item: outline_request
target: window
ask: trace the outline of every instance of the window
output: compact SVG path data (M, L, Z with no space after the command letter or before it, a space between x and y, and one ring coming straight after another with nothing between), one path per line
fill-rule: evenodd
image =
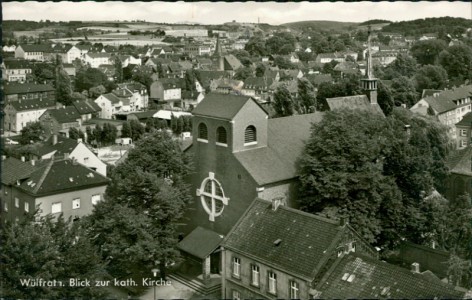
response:
M207 127L204 123L200 123L198 127L198 140L201 141L207 142L208 140L208 131Z
M466 140L461 140L460 145L461 149L463 147L466 147Z
M235 300L240 300L241 298L240 292L236 290L232 290L232 298Z
M467 130L465 129L461 129L460 131L460 135L464 137L467 136Z
M241 260L239 258L235 257L233 257L233 276L239 278L240 276L240 272Z
M101 202L101 198L100 194L96 194L98 195L92 195L91 201L93 205L96 205L100 200Z
M226 145L227 143L227 138L226 129L223 127L218 127L217 130L217 144L220 145Z
M290 299L298 299L299 297L299 285L298 283L294 281L290 281Z
M84 164L87 164L89 162L89 158L87 157L85 157L84 160Z
M253 125L251 125L247 127L245 131L245 145L258 143L257 142L256 129Z
M251 265L251 284L254 286L259 286L259 282L260 278L259 273L259 267L256 265Z
M25 212L29 212L29 203L27 202L24 203L24 208Z
M276 289L277 283L276 274L273 272L269 271L268 274L268 292L272 294L276 295Z
M73 199L72 204L72 209L76 209L80 208L80 198L75 198L77 199Z
M52 203L51 213L58 213L62 212L62 203L60 202L55 202L57 203Z
M15 202L15 207L19 208L19 204L20 206L19 202L21 202L18 200L20 199L16 197L14 198Z

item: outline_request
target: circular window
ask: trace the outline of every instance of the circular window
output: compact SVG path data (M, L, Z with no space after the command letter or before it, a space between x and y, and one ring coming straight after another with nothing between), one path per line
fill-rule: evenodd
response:
M214 177L214 173L210 172L208 177L203 180L200 189L197 189L197 196L200 196L201 202L204 209L208 214L210 221L214 221L216 216L217 217L222 214L225 205L228 205L229 198L225 197L224 192L221 185Z

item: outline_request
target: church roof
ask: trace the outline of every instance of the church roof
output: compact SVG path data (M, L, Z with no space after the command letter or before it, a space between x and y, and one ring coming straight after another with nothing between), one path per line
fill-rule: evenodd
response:
M296 165L296 161L301 154L305 145L305 141L309 138L312 123L317 123L321 121L323 117L323 113L317 112L311 114L297 115L288 117L271 119L268 120L268 146L266 147L243 151L235 153L235 157L245 168L259 185L264 185L275 182L292 179L298 176Z
M382 115L384 115L383 112L378 104L371 104L369 100L366 95L354 95L356 96L351 96L332 98L327 98L326 100L330 109L333 110L345 108L350 109L358 109L375 113Z
M197 115L202 116L219 118L220 119L232 120L244 105L249 101L250 101L251 97L247 96L231 95L232 94L226 95L219 94L211 93L205 96L205 97L192 112L193 115Z

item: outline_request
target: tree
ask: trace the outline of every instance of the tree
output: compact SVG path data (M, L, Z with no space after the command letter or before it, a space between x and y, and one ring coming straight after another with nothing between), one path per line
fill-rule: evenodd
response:
M86 126L86 132L87 140L86 138L87 143L91 143L93 139L93 134L92 130L90 126Z
M101 249L102 257L109 261L108 270L112 275L117 276L129 271L134 272L144 271L145 275L151 268L156 266L156 261L160 261L161 274L165 275L166 263L178 260L176 222L182 215L184 207L190 199L189 189L182 179L190 173L190 159L181 151L178 143L166 132L153 131L144 139L137 142L135 148L129 151L128 159L114 169L110 176L112 180L106 191L105 200L97 204L96 209L90 217L90 236L97 236L94 243Z
M302 110L298 112L300 113L310 113L315 111L316 105L316 100L315 91L313 86L308 79L304 78L300 78L302 79L298 79L298 99L297 99L299 106Z
M386 116L390 115L394 107L394 98L393 98L391 90L381 81L379 81L378 86L378 94L377 101L380 107Z
M421 65L433 65L438 63L439 55L441 52L447 48L446 42L436 39L431 40L419 41L412 45L410 50L412 54Z
M282 85L278 87L277 88L274 94L274 100L272 104L275 111L277 117L283 117L293 115L294 107L294 105L292 97L286 86Z
M32 71L33 81L43 84L44 83L50 83L54 81L55 77L55 71L56 66L52 63L41 62L39 63L34 63L32 67Z
M121 132L121 137L126 138L128 138L132 136L131 128L130 123L128 120L127 122L123 123L122 129Z
M450 78L454 78L463 81L467 79L472 80L472 48L466 45L455 45L449 47L440 53L439 57L439 61L441 65L447 72Z
M259 36L254 36L250 38L248 42L245 46L245 50L251 55L256 56L262 56L267 55L267 51L266 49L264 40Z
M45 129L40 122L32 122L23 127L21 131L21 135L19 141L20 144L25 145L39 141L43 140L45 137Z
M234 76L234 79L241 80L243 81L249 77L251 77L253 76L253 72L252 68L246 67L242 67L237 70Z
M196 86L195 81L196 83L196 77L195 72L193 69L185 71L185 76L184 78L185 82L185 90L192 92L196 92Z
M329 74L334 75L334 68L338 63L338 62L334 60L330 61L330 62L323 65L323 73L325 74Z
M78 129L74 127L70 127L68 132L69 134L69 138L71 139L75 139L76 141L79 137L79 131Z
M144 127L139 121L135 120L130 120L129 123L131 130L131 138L135 141L139 140L143 135L145 131L145 129Z
M274 65L281 69L293 69L295 68L293 64L286 58L282 56L276 56L274 60Z
M89 89L89 96L93 99L94 99L107 92L106 88L102 85L98 85L98 86L93 87Z
M255 73L256 77L264 77L265 71L266 73L266 68L264 64L260 63L259 63L256 68L256 69Z
M60 56L57 56L57 60L55 85L55 89L57 102L61 103L64 105L72 105L72 90L71 81L68 74L64 70Z
M400 76L392 80L391 89L393 98L396 106L401 106L399 105L404 104L408 107L410 107L416 103L418 99L418 94L414 85L410 79L404 76Z
M67 287L70 278L88 279L93 282L98 279L110 279L104 271L104 265L99 256L97 250L86 236L82 221L73 222L69 220L64 220L61 215L56 221L50 216L42 217L36 216L35 221L30 217L16 224L8 223L2 227L0 249L2 265L0 272L2 280L2 296L9 299L44 299L103 298L107 297L106 292L103 288L92 286L79 288L36 286L21 283L25 280L40 280L61 282Z
M118 83L122 83L124 78L123 73L123 65L120 58L117 56L116 58L115 56L114 63L115 73L114 77L116 82Z
M76 75L75 86L75 91L81 92L84 90L90 90L90 88L101 85L103 85L108 81L106 75L98 69L92 68L83 69L78 71Z
M383 70L384 74L382 78L387 80L391 80L399 76L411 77L415 75L417 70L417 63L415 59L405 54L399 54L396 59Z
M425 65L419 69L417 73L414 77L416 82L417 92L421 93L423 89L441 89L445 88L447 83L447 79L448 79L446 70L440 66L430 65Z

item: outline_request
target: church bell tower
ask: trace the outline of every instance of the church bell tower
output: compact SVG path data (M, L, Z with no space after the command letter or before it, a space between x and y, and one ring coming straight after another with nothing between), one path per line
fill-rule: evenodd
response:
M374 78L373 74L372 65L371 39L371 28L369 25L368 30L368 48L367 59L366 74L366 78L361 79L361 85L363 89L367 94L371 104L374 105L378 104L377 101L377 89L378 79Z

